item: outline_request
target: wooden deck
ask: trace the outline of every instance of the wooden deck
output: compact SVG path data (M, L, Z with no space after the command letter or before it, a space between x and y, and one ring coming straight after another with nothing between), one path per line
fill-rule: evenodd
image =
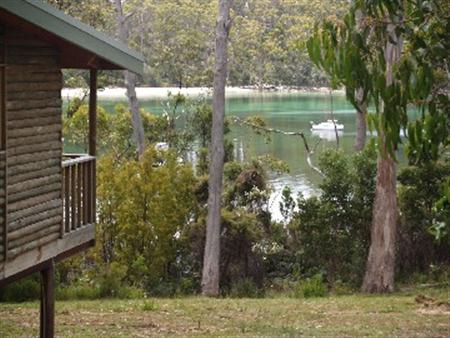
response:
M1 252L0 259L0 280L7 279L53 258L57 259L69 255L79 247L90 246L94 244L95 232L95 208L96 204L95 187L95 176L96 168L95 157L84 154L65 154L61 169L63 174L62 197L62 204L56 200L46 201L28 209L32 210L23 209L23 217L17 219L7 220L8 233L5 237L4 224L0 227ZM57 226L52 225L56 216L59 220ZM4 209L0 207L0 220L4 220L1 215ZM0 169L0 181L3 173ZM28 238L36 235L36 239ZM0 204L3 199L0 195ZM0 151L0 163L2 157Z

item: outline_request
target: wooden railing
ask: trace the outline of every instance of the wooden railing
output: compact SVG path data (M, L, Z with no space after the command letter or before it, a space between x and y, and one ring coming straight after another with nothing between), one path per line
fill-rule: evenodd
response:
M62 234L71 232L86 225L95 223L96 197L96 170L95 157L84 154L64 154L65 159L62 164L63 176L63 221Z

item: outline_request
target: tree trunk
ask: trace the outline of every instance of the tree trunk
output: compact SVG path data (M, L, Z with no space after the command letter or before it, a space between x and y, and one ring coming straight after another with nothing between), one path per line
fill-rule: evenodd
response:
M126 89L126 94L128 98L132 117L133 137L136 144L138 156L141 157L145 150L145 135L141 115L140 116L139 104L136 93L137 75L126 70L124 72L124 77ZM123 14L122 0L114 0L114 2L116 9L118 29L118 34L121 41L125 44L127 44L129 36L129 30L126 22L128 18Z
M356 131L355 146L355 150L358 152L363 150L365 145L366 139L367 130L366 123L367 107L367 103L365 99L364 101L363 94L363 89L359 88L356 92L356 97L358 108L356 114Z
M223 177L224 155L224 134L225 94L225 88L227 72L227 47L230 24L230 10L233 0L219 0L219 11L216 28L215 68L214 79L213 108L212 130L211 137L211 162L209 172L209 183L208 208L205 249L204 255L202 279L202 294L209 296L219 296L219 274L220 252L221 210L222 179Z
M371 242L363 284L363 292L374 293L392 292L394 288L395 258L395 248L397 221L396 179L396 165L390 154L387 153L379 157L377 165L376 192L373 210L373 216L371 232Z
M377 293L392 292L394 288L395 262L395 254L397 223L396 168L395 161L386 146L385 133L382 124L380 132L381 152L380 150L377 166L376 191L373 209L373 215L371 233L371 242L362 289L364 292ZM403 41L395 32L396 24L390 23L388 27L389 38L387 40L384 52L384 56L386 63L386 85L389 86L393 84L393 68L400 58L402 49ZM382 107L384 112L384 102Z
M356 89L355 95L357 103L358 108L356 114L356 127L355 150L358 152L363 150L365 145L367 132L366 129L367 102L367 98L364 98L364 89L360 87ZM362 10L357 10L355 14L357 23L358 30L361 30L364 17Z

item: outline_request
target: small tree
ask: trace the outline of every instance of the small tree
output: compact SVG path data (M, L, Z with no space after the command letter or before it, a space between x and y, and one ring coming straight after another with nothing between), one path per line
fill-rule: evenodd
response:
M373 213L371 236L371 242L363 285L363 290L367 292L391 292L394 288L395 250L397 226L396 171L395 152L400 141L400 128L406 129L408 123L407 106L412 103L420 106L426 111L433 111L432 87L435 79L430 61L425 57L418 58L413 49L403 48L404 41L411 42L423 34L428 25L417 24L440 14L441 9L436 1L423 2L394 0L380 0L376 1L360 0L355 2L342 23L326 22L320 30L316 30L313 37L308 41L308 50L314 62L327 69L332 76L333 83L342 83L351 88L346 95L356 107L354 89L363 84L377 111L370 119L378 134L378 158L376 192ZM366 14L363 22L359 24L355 17L358 11Z

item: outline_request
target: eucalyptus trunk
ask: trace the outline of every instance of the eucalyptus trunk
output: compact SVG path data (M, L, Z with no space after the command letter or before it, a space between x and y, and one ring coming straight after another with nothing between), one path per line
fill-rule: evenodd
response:
M364 89L361 87L356 89L355 96L357 105L356 120L356 127L355 150L358 152L363 150L365 145L367 133L366 125L367 105L367 99L364 95ZM364 14L362 10L357 10L355 14L356 19L357 23L357 28L360 32L362 29Z
M368 256L365 274L362 288L364 292L377 293L392 292L394 288L397 221L396 166L393 156L393 150L389 151L386 144L386 134L383 128L384 124L381 124L379 141L381 142L377 165L376 190L373 211L373 215L371 233L371 243ZM387 26L388 37L384 50L384 56L386 63L386 85L390 87L394 82L393 66L399 61L401 54L403 42L401 37L395 32L396 24L392 23ZM383 112L386 104L382 103Z
M145 150L145 136L142 119L140 113L139 104L136 93L137 75L127 70L124 70L124 78L126 90L126 95L129 102L131 112L133 131L133 138L136 144L138 156L141 157ZM125 16L123 12L122 0L113 0L116 8L118 31L119 39L125 44L127 44L129 36L129 28L127 21L131 15Z
M358 106L356 114L356 131L355 146L355 150L358 152L363 150L365 146L367 130L366 120L367 110L367 103L363 96L363 90L364 89L360 88L356 90L356 101Z
M211 149L210 147L211 161L209 171L209 182L208 209L206 233L206 239L203 264L202 283L202 294L208 296L219 296L220 244L221 218L221 203L224 157L224 126L225 104L225 89L227 73L227 48L230 25L230 10L233 0L219 0L219 12L216 27L215 66L214 78L213 109L211 141Z

